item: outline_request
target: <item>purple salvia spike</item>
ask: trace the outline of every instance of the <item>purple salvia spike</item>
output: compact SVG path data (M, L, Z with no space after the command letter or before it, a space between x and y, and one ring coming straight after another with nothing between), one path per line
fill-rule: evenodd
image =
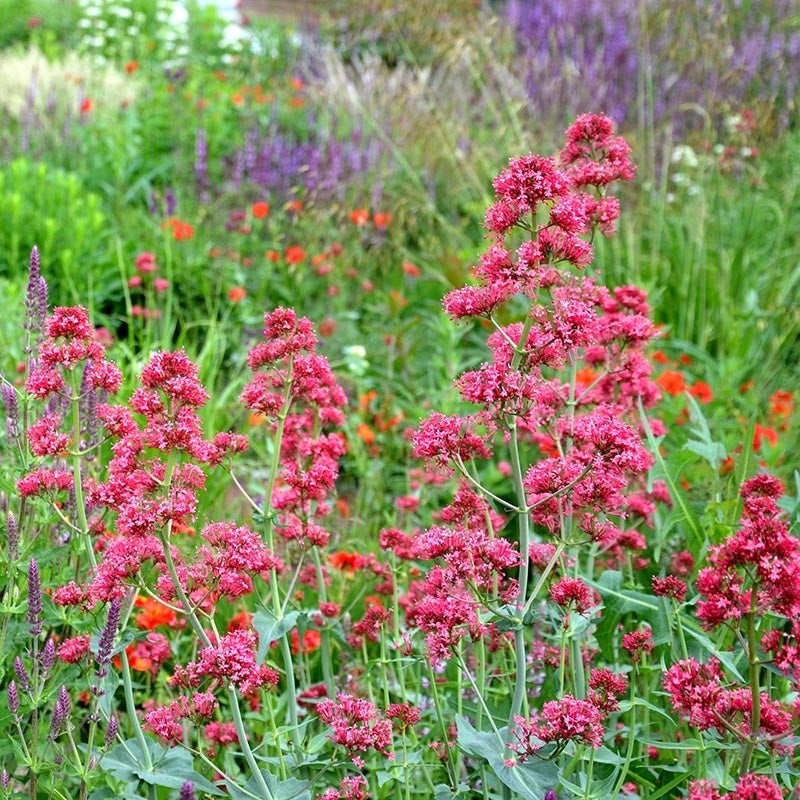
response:
M105 747L110 747L116 740L118 732L118 721L116 716L112 716L109 720L105 735L104 741Z
M0 773L0 786L4 791L8 791L10 784L10 775L6 769L3 769Z
M174 190L169 186L165 191L165 208L166 216L171 217L175 215L177 211L177 198Z
M545 793L543 800L558 800L556 791L552 789L548 789Z
M180 790L179 800L195 800L194 786L191 780L184 782Z
M121 616L121 601L116 597L110 605L106 624L99 638L97 656L96 660L98 664L97 675L102 678L107 673L106 667L111 659L113 646Z
M8 556L10 561L16 561L19 556L19 526L18 521L13 512L9 510L6 516L6 526L7 538Z
M50 732L50 736L54 739L58 736L70 714L71 710L71 701L66 688L62 685L53 711Z
M12 680L9 684L7 690L8 708L13 715L17 715L19 708L19 696L16 683Z
M5 381L3 381L0 387L0 395L6 410L6 431L9 441L14 442L20 437L19 423L19 406L17 393L13 386Z
M28 693L31 689L30 678L26 668L20 657L16 656L13 662L13 667L19 684L19 688L24 692Z
M55 642L52 638L48 638L40 655L40 660L43 679L46 679L55 662L56 654Z
M37 638L42 632L42 615L43 611L42 600L41 584L38 565L35 559L31 559L29 564L28 575L28 619L30 635Z

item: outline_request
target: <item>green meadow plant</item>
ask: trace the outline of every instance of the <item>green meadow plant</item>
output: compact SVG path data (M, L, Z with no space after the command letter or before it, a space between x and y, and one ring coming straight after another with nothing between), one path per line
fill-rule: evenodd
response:
M600 236L614 236L621 207L610 187L634 176L629 146L605 116L582 115L570 127L559 155L514 157L493 182L495 200L484 216L489 242L469 284L448 292L443 305L451 320L479 323L470 337L431 321L430 367L448 366L456 392L431 385L426 419L402 435L401 391L382 396L364 380L377 377L369 348L343 350L332 366L312 322L286 306L264 312L233 372L209 391L200 374L221 377L213 326L195 359L173 346L174 331L154 281L173 277L168 254L141 250L131 266L120 257L130 319L153 323L117 346L124 370L112 361L86 307L49 307L37 249L30 258L20 362L1 382L6 427L0 437L0 515L5 533L2 550L0 795L5 797L355 800L422 797L544 800L684 797L693 800L787 800L797 783L796 748L800 542L788 526L797 513L779 480L743 457L733 471L700 409L708 394L697 384L681 388L678 370L654 371L648 350L657 333L644 292L628 284L608 289L590 269ZM671 455L660 392L676 397L692 388L687 448ZM193 225L173 215L165 217L164 248L192 243ZM705 497L683 484L684 469L701 461L714 473ZM398 380L403 328L396 331L383 385ZM359 501L359 478L377 465L387 476ZM403 304L388 293L376 303L402 323ZM775 422L791 413L790 395L775 398ZM132 314L135 291L151 313L148 320ZM247 223L266 219L270 210L253 205ZM450 351L468 347L465 372ZM415 465L400 465L409 444L409 437ZM410 263L404 278L418 280L420 268Z

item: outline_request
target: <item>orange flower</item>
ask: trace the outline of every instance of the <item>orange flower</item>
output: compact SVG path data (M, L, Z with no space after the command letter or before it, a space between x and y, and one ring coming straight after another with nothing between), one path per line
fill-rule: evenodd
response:
M354 224L360 226L365 225L369 220L369 211L364 208L352 210L349 214L350 221Z
M300 245L292 245L286 249L285 256L286 261L290 264L300 264L306 257L306 252Z
M298 213L302 210L303 206L302 201L296 199L289 201L286 205L286 211L293 213Z
M421 274L421 269L413 263L405 260L402 264L402 269L404 274L410 277L419 277Z
M239 107L243 105L245 101L244 95L240 92L234 92L231 96L231 101L235 106Z
M127 74L132 74L138 70L140 66L139 62L135 60L131 60L126 63L124 68Z
M177 615L175 611L156 600L149 597L137 596L134 605L143 610L136 615L136 623L139 628L148 630L152 630L161 625L165 625L174 626L177 621Z
M294 95L289 100L289 106L293 108L300 108L304 106L305 102L304 98Z
M760 451L765 440L771 447L775 447L778 442L778 434L776 430L770 427L761 425L756 423L754 431L753 446L754 451Z
M700 403L710 403L713 399L713 392L710 386L706 383L702 381L696 381L688 390L690 395L697 399Z
M308 630L304 633L302 644L301 644L298 633L296 629L292 629L290 633L290 639L291 653L294 655L301 653L307 654L312 652L320 647L321 643L321 635L319 631L313 630Z
M374 390L370 390L359 397L358 402L359 407L362 412L366 412L373 400L378 397L378 392Z
M661 350L656 350L652 356L652 360L656 363L664 365L670 364L671 362L668 356Z
M371 427L365 423L362 423L358 425L356 432L366 445L372 445L375 441L375 434Z
M373 221L376 227L382 229L386 228L390 223L392 219L392 214L387 212L376 212L373 217Z
M280 259L280 255L277 251L273 250L265 251L265 258L269 261L276 262Z
M256 218L260 219L265 217L269 214L270 207L268 203L263 201L258 201L251 206L252 215Z
M298 77L292 77L291 82L292 88L297 91L299 91L306 87L302 79Z
M172 217L165 221L163 227L169 226L172 230L173 238L177 241L184 241L193 238L194 234L194 229L191 224L174 217Z
M253 617L248 611L240 611L231 618L227 626L227 631L230 632L236 630L249 628Z
M94 104L91 98L84 98L80 104L79 111L81 115L87 115L91 113L93 109Z
M336 507L341 517L345 519L349 518L351 511L348 502L343 498L339 498L336 502Z
M239 286L235 286L230 288L228 292L228 297L230 301L234 303L238 303L242 301L247 295L246 291L243 287Z
M579 386L584 387L588 387L597 379L598 375L597 371L587 367L577 371L576 376L576 381Z
M364 566L364 559L360 554L346 551L338 551L329 555L328 562L333 568L352 573L358 570Z
M686 391L686 386L684 376L679 372L667 370L656 378L656 384L665 392L673 396L679 395Z
M692 359L689 355L684 353L679 356L679 362L683 365L687 366L692 363Z
M153 667L153 662L150 658L141 656L138 654L135 645L130 645L126 650L130 667L133 671L144 672L150 672Z
M770 417L783 420L789 418L793 412L793 396L790 391L780 390L773 393L769 399Z
M722 462L719 469L719 475L723 476L730 473L734 470L735 466L735 462L732 456L728 455Z

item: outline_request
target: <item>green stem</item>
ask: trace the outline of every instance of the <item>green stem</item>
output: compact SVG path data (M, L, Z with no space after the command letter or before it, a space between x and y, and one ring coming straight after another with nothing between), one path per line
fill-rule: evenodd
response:
M122 667L124 696L129 719L141 751L141 755L144 766L147 771L152 771L153 766L147 741L139 721L134 700L132 684L132 677L128 657L125 649L121 649L120 654Z
M76 510L80 533L86 547L87 556L93 572L96 572L97 564L87 518L82 483L80 445L81 427L80 404L80 380L74 369L70 374L71 388L72 421L74 449L72 453L72 467Z
M331 644L331 633L327 625L321 630L321 661L324 681L328 698L333 698L335 694L335 687L333 678ZM320 604L328 601L319 549L313 546L312 553L316 574L318 599Z
M758 657L756 616L757 606L757 586L752 586L751 608L747 618L748 651L749 669L749 680L751 692L751 702L752 708L751 713L750 732L743 749L739 774L744 775L749 771L752 758L758 739L760 728L760 665Z
M228 690L233 721L242 753L258 785L264 800L272 800L273 796L256 761L249 743L248 734L245 728L241 712L235 687L229 685Z

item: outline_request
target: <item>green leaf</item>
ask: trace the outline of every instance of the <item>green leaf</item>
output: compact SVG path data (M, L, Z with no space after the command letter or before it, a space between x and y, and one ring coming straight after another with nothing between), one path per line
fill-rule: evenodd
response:
M661 644L669 640L669 624L668 619L658 598L636 591L622 588L622 574L618 571L607 570L602 573L597 581L587 580L585 581L599 592L604 602L602 615L597 625L596 638L604 656L610 659L614 657L613 643L616 639L619 622L625 615L632 614L640 620L647 621L651 626L655 643Z
M510 766L506 764L506 749L504 741L494 733L477 731L465 717L457 714L458 746L467 754L477 758L485 759L499 780L514 792L522 800L541 800L546 790L554 788L558 780L558 771L554 764L545 761L531 762ZM508 729L504 728L500 730L501 736Z
M263 663L268 649L271 643L278 640L296 626L300 611L291 611L284 616L280 618L266 608L262 608L255 614L252 623L259 635L259 640L256 660L259 664Z
M100 767L118 779L127 783L142 781L152 785L179 788L189 779L200 791L218 796L225 795L216 786L194 770L192 755L182 748L167 748L151 739L146 739L147 755L145 756L138 740L134 738L121 743L115 747L101 759ZM147 766L148 761L152 766Z
M279 781L272 774L262 770L261 776L269 791L272 800L311 800L311 793L308 787L310 783L299 781L295 778ZM254 774L242 788L230 780L225 782L232 800L270 800L265 797L259 780Z
M691 432L696 438L689 440L684 447L707 461L714 471L718 472L727 455L726 449L722 443L714 440L707 422L701 409L694 397L687 393L686 397L690 408Z

